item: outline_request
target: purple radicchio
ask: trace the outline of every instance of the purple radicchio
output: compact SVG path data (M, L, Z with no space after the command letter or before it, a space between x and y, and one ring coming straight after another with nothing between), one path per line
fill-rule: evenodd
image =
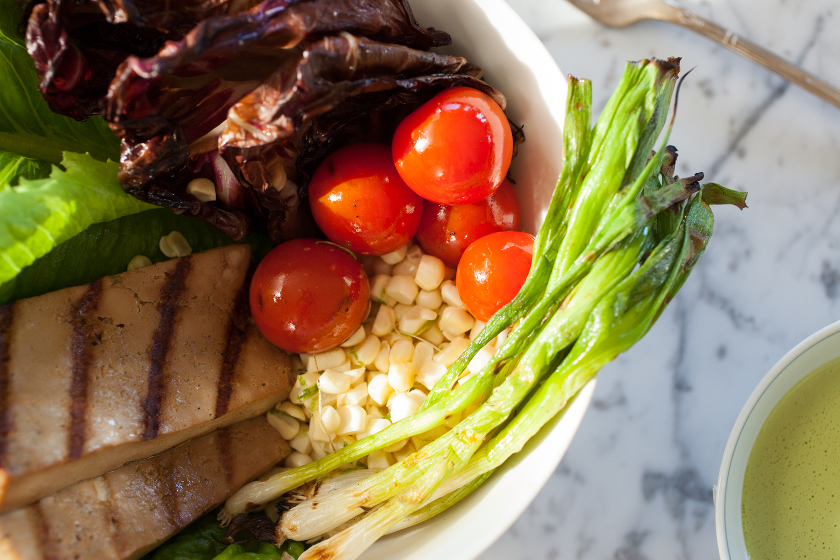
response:
M437 61L424 70L439 66L435 73L451 73L459 69L477 76L478 70L459 59L434 55L403 46L412 45L423 49L449 43L448 34L418 26L406 2L399 0L316 0L295 2L267 0L243 14L204 19L180 41L168 43L155 58L129 57L120 67L108 93L105 116L122 142L120 181L127 191L142 199L205 218L218 214L220 218L207 220L235 239L254 229L267 229L277 241L291 235L289 222L306 222L290 218L289 200L299 203L298 193L281 195L275 182L271 185L269 168L289 169L292 177L298 150L294 143L261 149L260 161L250 164L250 173L231 157L224 156L250 195L235 195L236 205L225 204L223 196L212 202L200 202L186 192L185 185L206 164L198 166L194 160L217 147L217 138L224 129L229 109L270 77L286 71L295 72L299 66L316 75L331 66L350 64L338 58L348 51L333 53L331 62L315 50L317 64L304 64L311 44L320 44L321 39L351 32L381 40L392 49L421 54ZM391 76L400 69L399 56L379 69ZM405 76L416 74L422 69L419 65Z
M167 41L179 39L204 18L241 12L255 5L257 0L185 0L173 3L168 0L144 0L140 2L129 0L50 0L46 2L28 2L25 8L26 17L24 29L28 49L40 78L40 89L54 111L82 120L103 111L105 96L118 67L129 56L154 57Z
M250 10L234 16L215 17L203 20L180 41L169 43L153 58L128 57L120 67L108 93L105 116L116 133L123 138L123 150L130 153L136 149L136 143L146 141L139 132L148 130L150 120L156 121L156 129L169 122L167 158L174 153L176 139L180 143L181 159L185 160L189 144L197 141L224 122L229 108L259 85L278 68L298 59L305 43L324 36L344 31L372 37L392 43L414 45L424 48L448 44L449 35L417 26L406 4L396 0L312 0L308 1L266 0ZM126 185L144 184L161 171L157 165L151 174L141 172L139 167L124 170L119 180Z
M482 89L504 105L504 98L480 80L481 70L462 58L431 53L342 33L338 36L329 36L311 44L295 58L285 62L256 89L229 109L222 131L217 140L220 153L236 173L245 190L256 195L257 206L248 204L255 199L246 197L245 213L265 226L272 238L279 242L291 235L301 235L287 221L306 223L305 187L314 168L330 151L347 144L362 141L389 142L395 128L401 119L440 90L457 85L466 85ZM162 160L147 161L142 157L128 164L124 142L123 166L139 177L144 173L157 178L128 189L136 196L149 201L149 185L159 186L163 175L149 170ZM298 204L295 216L283 199L293 196L298 184L303 187L292 200ZM172 180L169 192L182 192L180 187ZM279 182L275 171L278 165L285 173ZM204 213L208 206L218 207L217 203L200 203ZM248 230L243 223L240 231Z
M80 120L102 112L104 98L117 67L128 55L150 56L157 52L172 35L165 31L140 27L131 24L111 25L93 2L59 0L33 6L26 31L26 45L40 79L40 90L53 110Z
M259 3L259 0L179 0L175 3L170 0L96 0L98 6L109 22L114 24L129 23L142 27L153 28L176 33L180 36L184 35L199 22L206 18L239 13L247 10Z
M34 8L28 27L28 45L41 75L44 94L55 109L80 119L101 112L121 141L120 181L124 189L138 198L207 221L236 240L253 231L267 231L277 243L294 236L318 234L308 209L305 186L318 163L333 149L361 141L389 142L399 121L443 88L464 85L483 90L504 106L504 97L481 80L481 69L461 58L427 52L430 48L451 43L448 34L418 25L406 0L262 0L186 0L171 7L168 0L53 0ZM149 39L136 45L91 44L82 30L106 28L115 37L132 33ZM198 200L186 187L196 177L212 179L216 185L216 200Z
M505 108L505 99L500 93L480 80L481 69L461 58L404 48L346 34L335 37L327 37L309 46L294 66L282 67L264 81L262 85L231 108L218 142L222 154L240 170L246 183L257 189L267 189L269 173L256 171L261 165L261 154L279 151L284 154L296 154L297 181L304 187L316 166L328 153L344 145L361 142L390 142L397 124L409 113L442 89L457 86L469 86L484 91Z

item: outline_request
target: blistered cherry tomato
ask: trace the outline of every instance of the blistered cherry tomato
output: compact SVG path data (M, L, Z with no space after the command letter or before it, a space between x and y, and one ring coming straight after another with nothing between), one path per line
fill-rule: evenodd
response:
M526 280L532 260L534 237L528 233L511 231L493 233L483 237L471 244L464 253L457 270L456 283L461 300L469 312L478 319L486 322L503 306L513 300Z
M511 128L505 114L496 102L483 92L467 87L454 87L439 93L403 120L395 132L392 146L393 158L400 175L411 188L425 199L441 204L450 205L474 203L488 197L497 189L506 175L511 162L513 145Z
M514 230L518 228L520 219L520 208L512 186L507 180L503 180L502 184L497 191L484 200L469 205L449 206L441 205L428 201L424 203L423 216L416 236L420 245L425 252L441 259L450 267L456 267L463 253L471 243L484 236L494 232Z
M309 196L312 213L317 224L329 239L360 254L369 255L381 255L395 250L406 244L415 234L420 224L422 209L422 199L406 185L397 172L388 146L368 143L348 146L340 149L326 158L317 169L309 185Z
M296 239L275 247L258 265L250 285L249 300L251 311L257 326L266 338L281 349L296 353L320 352L337 346L349 337L359 326L367 313L369 293L369 283L361 263L347 251L329 242L311 239Z

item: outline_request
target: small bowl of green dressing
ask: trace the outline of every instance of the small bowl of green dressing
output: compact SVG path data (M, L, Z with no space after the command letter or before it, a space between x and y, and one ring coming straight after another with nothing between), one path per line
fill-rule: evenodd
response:
M840 321L812 335L784 356L765 376L742 409L728 440L715 492L716 526L719 550L722 560L766 560L804 558L815 560L840 559Z

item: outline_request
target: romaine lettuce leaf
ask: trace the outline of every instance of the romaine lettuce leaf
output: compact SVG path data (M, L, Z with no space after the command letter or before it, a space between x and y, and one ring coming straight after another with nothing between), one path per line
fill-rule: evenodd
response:
M119 141L100 117L81 122L53 113L39 92L36 72L22 40L15 31L22 12L12 0L0 0L0 90L0 284L8 282L23 269L64 241L79 233L92 224L153 208L123 192L116 178L118 163L104 161L109 158L116 160L119 155Z
M244 545L236 544L231 545L222 552L212 560L282 560L282 552L272 545L268 543L254 542L252 541Z
M142 560L211 560L224 551L227 546L224 540L224 530L220 528L214 514L210 513L197 520L164 544L145 556Z
M118 164L113 162L100 162L87 155L65 152L61 168L54 166L48 178L33 180L21 178L18 186L0 190L0 284L13 278L24 268L59 244L85 230L89 225L154 208L124 193L116 178Z
M300 542L287 540L280 547L276 547L269 543L252 540L242 544L232 544L211 560L283 560L285 553L297 560L307 547L304 543Z
M119 156L119 141L111 132L106 122L98 116L83 123L52 112L39 91L39 82L33 63L26 50L23 40L17 35L16 28L21 16L21 9L11 0L0 0L0 93L0 150L55 163L61 162L63 151L88 152L95 158L102 160L110 158L116 160Z
M9 186L17 185L20 178L33 179L38 179L48 177L52 167L50 163L42 160L30 158L9 152L0 152L0 192Z
M0 286L0 305L24 298L31 297L71 286L83 285L100 278L124 272L128 263L134 256L143 255L156 262L168 259L160 250L159 241L161 237L177 230L184 235L195 253L232 243L229 238L208 224L187 216L174 214L170 210L158 208L127 216L114 220L92 225L82 232L61 244L23 270L13 279ZM258 262L273 246L270 239L265 234L251 234L242 240L251 245L254 262Z
M242 544L225 545L224 530L219 528L215 513L210 513L197 520L173 538L147 555L141 560L281 560L283 553L286 552L296 559L302 554L306 547L303 542L285 541L281 547L277 548L270 544L253 540Z

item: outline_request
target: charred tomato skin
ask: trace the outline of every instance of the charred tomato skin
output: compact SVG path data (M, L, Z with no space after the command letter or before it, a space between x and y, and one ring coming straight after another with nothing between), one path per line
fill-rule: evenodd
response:
M392 155L399 174L412 189L425 199L444 205L471 204L487 198L498 188L508 171L512 159L513 141L511 127L501 107L485 93L468 87L454 87L442 91L412 113L400 123L393 138Z
M456 284L461 300L471 314L480 320L486 322L503 306L511 301L517 295L525 281L530 270L533 252L534 236L523 232L510 231L493 233L483 237L470 245L464 253L456 273Z
M487 198L472 204L453 206L442 205L425 200L421 223L416 235L419 244L425 252L441 259L450 267L456 267L464 252L470 244L484 236L495 232L516 230L520 222L520 207L511 183L504 179L498 190Z
M309 186L309 199L314 219L325 235L332 241L363 255L382 255L402 247L414 236L420 224L423 206L423 200L406 185L397 172L388 145L366 143L347 146L334 152L323 161L314 174Z
M275 247L257 266L250 284L249 301L252 315L260 331L270 342L287 351L297 353L319 352L331 349L344 341L359 327L367 312L369 300L369 283L362 264L346 250L326 241L311 239L295 239Z

